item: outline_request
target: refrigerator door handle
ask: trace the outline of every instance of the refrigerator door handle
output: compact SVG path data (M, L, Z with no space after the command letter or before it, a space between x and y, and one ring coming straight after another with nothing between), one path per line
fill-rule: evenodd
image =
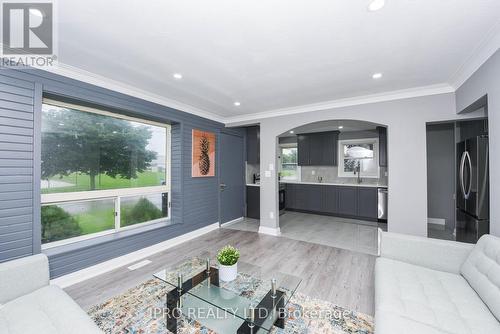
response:
M467 159L469 170L469 178L468 176L469 182L467 192L465 195L465 199L469 199L471 191L472 185L472 164L469 152L467 151L465 151L466 161Z
M466 151L462 153L462 154L460 162L459 177L460 189L465 199L467 199L466 197L464 181L464 174L465 160L465 156L467 152Z

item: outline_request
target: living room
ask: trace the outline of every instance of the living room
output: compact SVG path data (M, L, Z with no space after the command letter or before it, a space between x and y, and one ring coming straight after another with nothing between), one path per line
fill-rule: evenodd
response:
M202 2L176 1L154 3L81 1L23 3L1 0L3 34L0 75L0 333L373 333L500 333L500 210L496 205L500 196L500 120L500 4L496 0L431 2L369 0L343 1ZM250 188L258 197L249 220ZM448 205L446 219L440 219L437 203ZM446 237L436 239L435 227L446 229Z

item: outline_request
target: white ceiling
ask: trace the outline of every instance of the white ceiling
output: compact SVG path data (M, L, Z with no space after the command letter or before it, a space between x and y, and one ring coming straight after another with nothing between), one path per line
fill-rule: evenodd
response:
M454 84L463 68L478 54L500 25L500 0L386 0L386 6L378 12L367 11L368 0L317 0L313 1L273 0L262 1L250 0L151 1L115 0L58 0L59 36L59 60L66 69L109 81L148 94L182 109L225 119L267 111L436 84ZM383 73L383 79L375 80L370 77L375 72ZM172 73L182 73L184 79L174 80ZM233 101L241 101L241 107L234 107Z
M292 129L293 133L287 132L280 135L279 137L293 137L297 135L297 134L306 133L333 131L347 132L362 131L376 130L377 124L369 122L364 121L350 120L330 120L326 121L322 121L308 124ZM343 128L339 128L340 125Z

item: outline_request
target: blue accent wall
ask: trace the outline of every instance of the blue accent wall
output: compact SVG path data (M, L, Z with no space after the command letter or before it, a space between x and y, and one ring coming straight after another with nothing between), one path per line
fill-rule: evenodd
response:
M44 251L49 257L52 277L60 276L201 228L219 221L219 175L209 178L191 178L191 132L193 128L219 133L222 129L244 136L244 131L225 129L223 124L130 96L51 73L35 69L23 70L0 69L0 262L41 252L40 235L40 157L41 105L43 96L101 107L115 112L146 119L172 124L172 218L175 224L168 226L149 226L50 249ZM217 154L216 164L223 163L223 159Z

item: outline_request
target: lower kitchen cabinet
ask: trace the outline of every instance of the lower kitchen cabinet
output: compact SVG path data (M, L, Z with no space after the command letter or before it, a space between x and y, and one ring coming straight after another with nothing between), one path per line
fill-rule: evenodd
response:
M357 216L358 210L358 200L357 195L358 191L358 187L339 186L337 192L338 190L338 213L342 215L349 216Z
M292 210L345 217L372 220L377 220L378 191L376 187L362 187L325 185L297 184L286 184L286 208Z
M360 187L358 190L358 197L357 201L358 205L358 211L357 216L369 218L378 218L378 189L376 188Z
M247 186L246 189L246 204L247 202L246 215L247 217L256 219L260 219L260 187L256 186Z

